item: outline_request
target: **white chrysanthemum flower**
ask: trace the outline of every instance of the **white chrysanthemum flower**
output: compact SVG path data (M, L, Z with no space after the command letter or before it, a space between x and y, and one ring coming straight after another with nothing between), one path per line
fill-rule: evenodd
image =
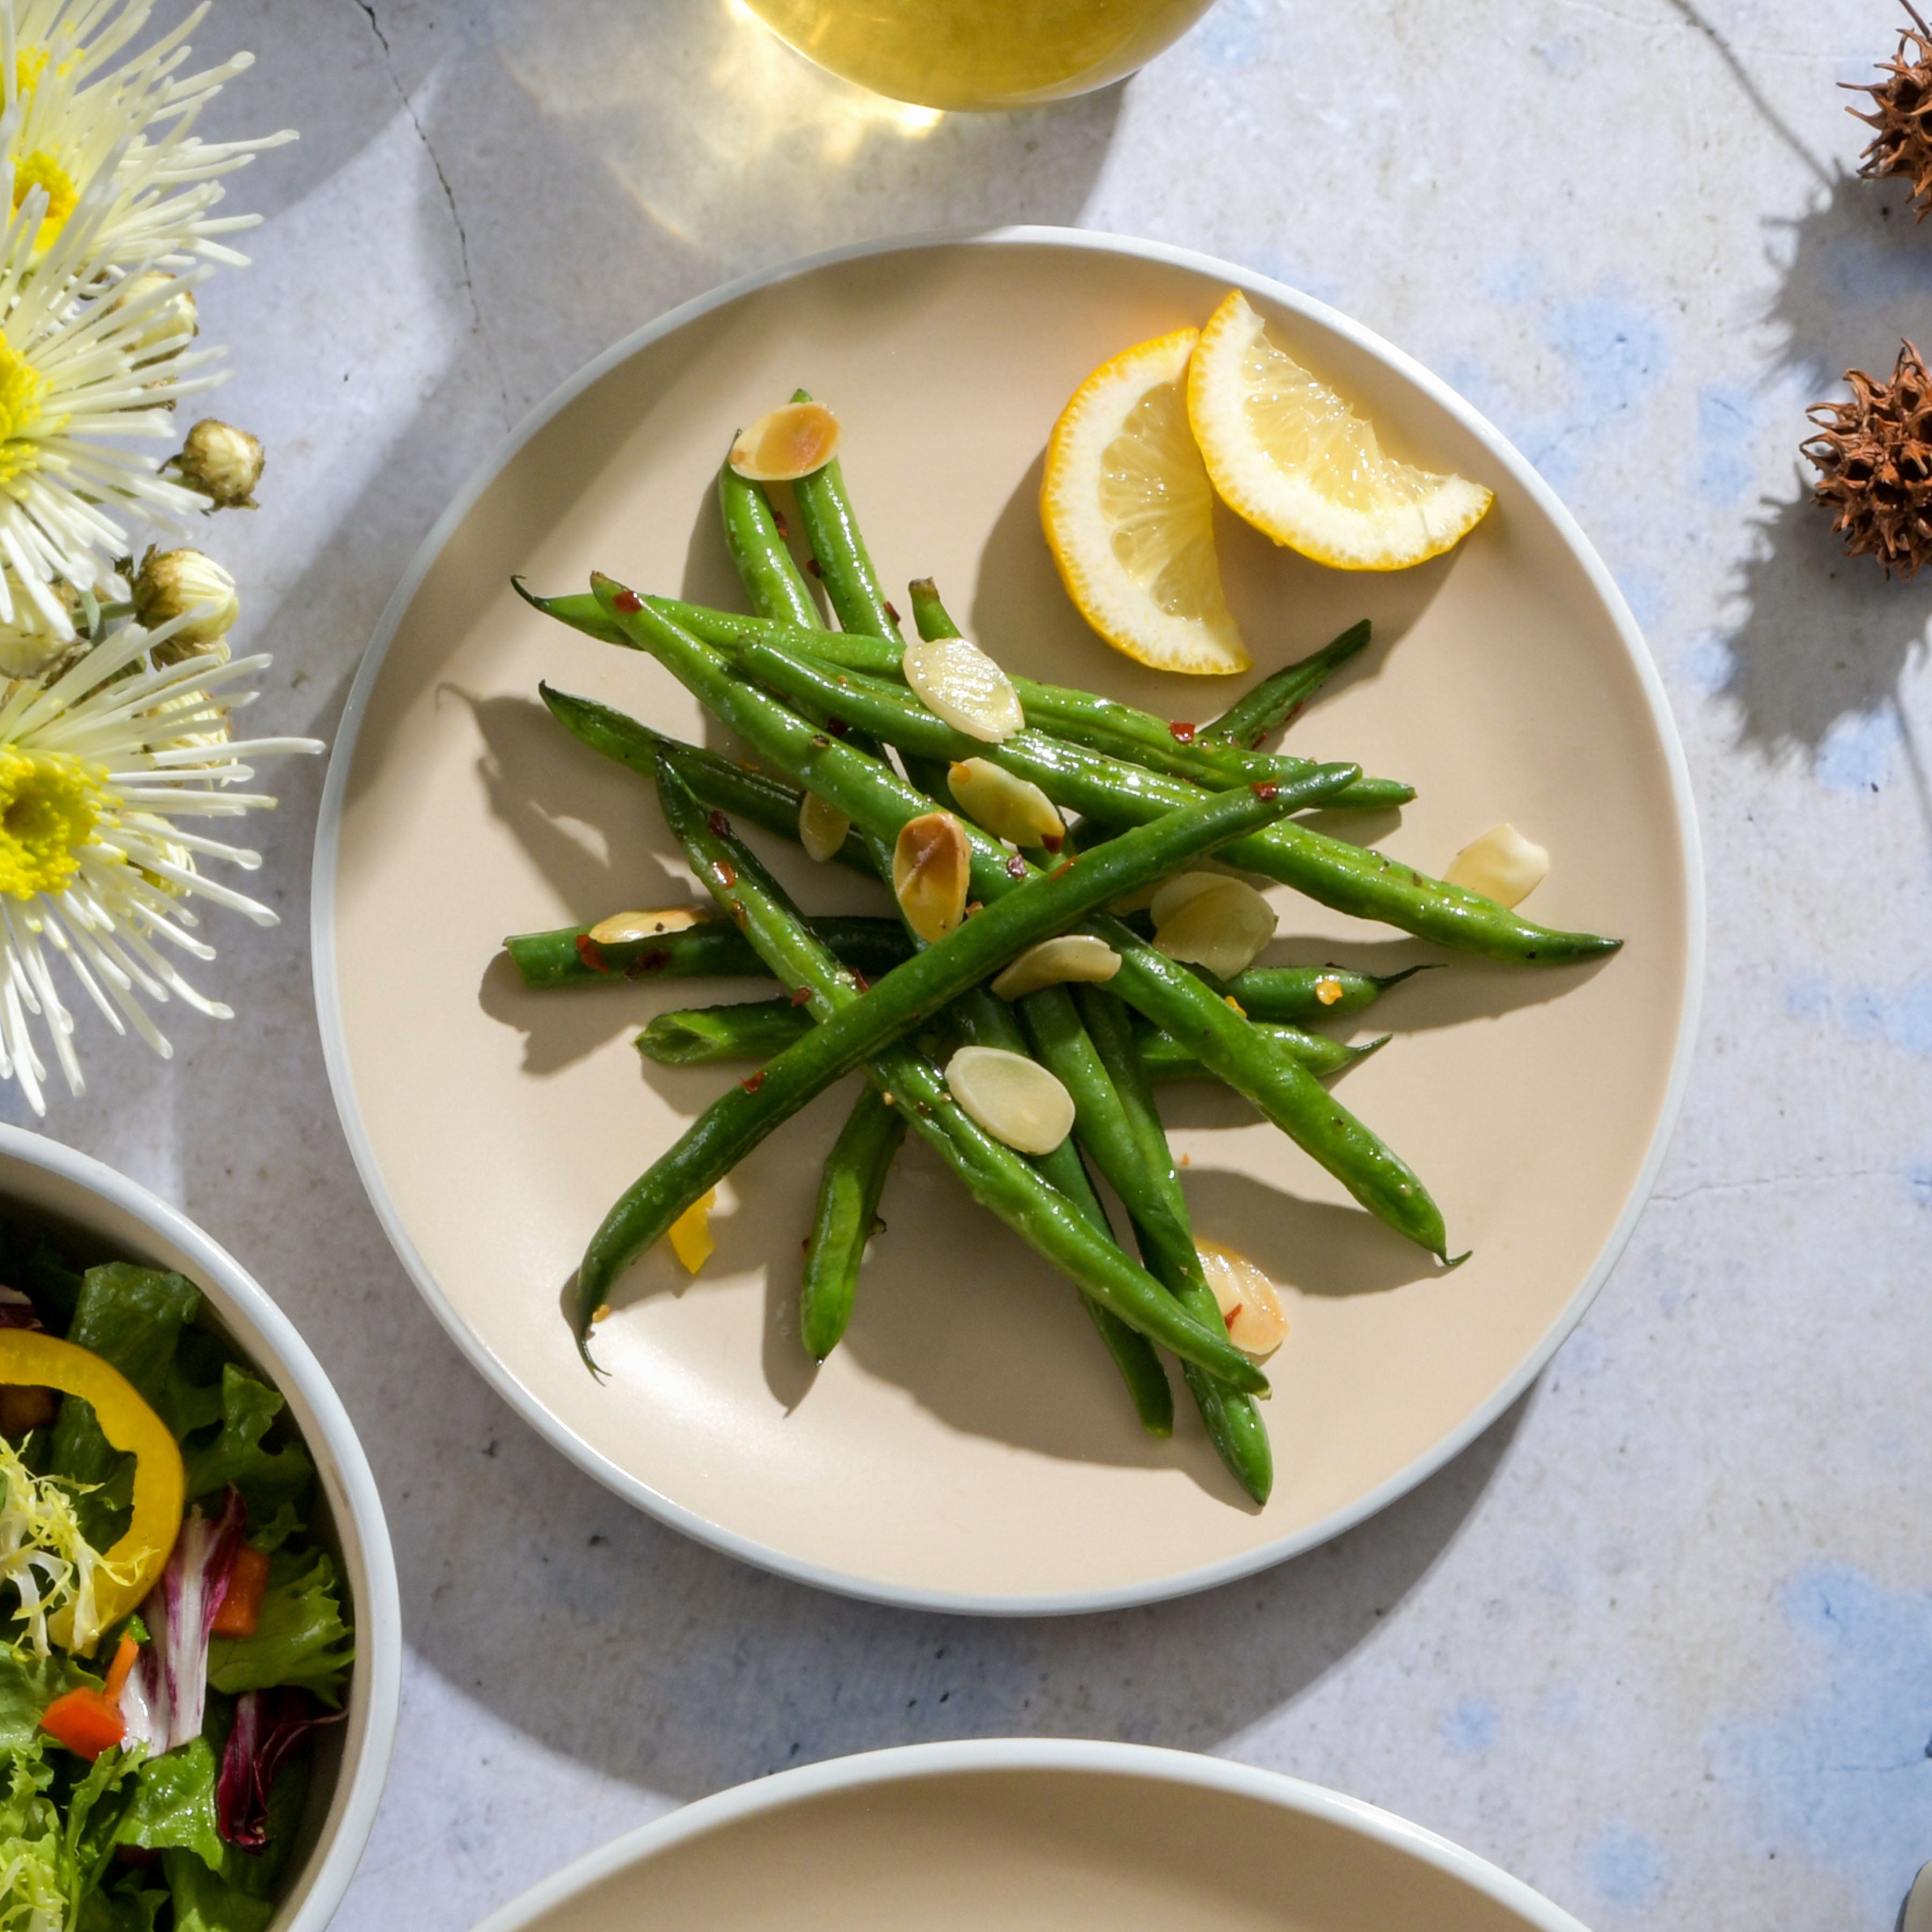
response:
M197 935L196 900L228 908L265 927L278 922L270 908L202 873L199 862L218 858L251 871L262 862L256 853L181 827L181 820L237 816L274 806L273 798L238 789L254 777L248 758L324 749L318 741L297 737L230 741L227 717L256 695L235 687L270 661L265 655L226 662L221 650L202 650L164 664L164 646L199 610L150 632L131 622L109 634L50 683L15 683L0 698L0 1078L16 1080L36 1112L44 1114L46 1074L29 1019L40 1020L72 1091L85 1090L73 1040L74 1019L58 991L50 955L62 954L79 984L118 1034L130 1027L164 1058L172 1052L142 1004L176 998L211 1017L232 1017L230 1008L202 996L182 976L170 952L208 961L214 950Z
M256 224L258 216L215 217L211 212L224 194L218 178L248 163L256 153L296 138L290 130L255 140L208 143L191 132L201 107L254 60L243 52L210 69L183 75L190 52L186 41L209 10L206 0L176 26L132 54L127 51L150 20L153 0L0 0L0 142L14 171L11 204L16 209L34 185L49 193L36 244L43 252L51 246L89 190L105 173L112 184L90 246L98 268L128 271L155 265L186 266L193 257L241 265L246 259L214 238Z

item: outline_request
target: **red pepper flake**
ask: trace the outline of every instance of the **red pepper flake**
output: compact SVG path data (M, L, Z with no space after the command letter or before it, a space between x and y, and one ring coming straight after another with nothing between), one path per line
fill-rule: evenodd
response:
M1292 705L1284 721L1284 724L1293 724L1306 710L1306 700L1298 701Z
M722 887L728 890L735 884L736 876L734 868L727 860L719 860L716 868L716 875Z
M1015 854L1008 856L1005 862L1005 869L1009 877L1017 881L1024 880L1028 873L1027 862L1019 854Z
M1252 788L1258 798L1264 801L1273 801L1278 795L1279 786L1273 782L1258 782L1252 784Z
M859 992L862 994L871 991L869 982L862 971L855 967L851 969L851 977Z
M1060 851L1064 842L1064 834L1043 836L1042 842L1043 848L1050 854L1056 854Z
M734 902L730 909L735 924L742 930L747 926L748 921L748 914L743 903Z
M765 1082L766 1076L764 1069L760 1070L742 1078L739 1083L742 1088L748 1094L756 1094Z
M1238 1303L1225 1314L1224 1319L1227 1330L1231 1333L1236 1321L1242 1312L1244 1305Z
M732 836L732 827L729 820L722 811L714 810L708 814L706 822L709 830L716 836L721 838Z
M776 532L781 539L788 539L790 534L788 524L782 511L773 506L772 511L773 520Z
M808 556L804 566L808 572L815 578L822 578L822 572L816 556Z
M628 589L618 592L613 600L614 608L619 611L627 614L637 612L642 608L641 600L635 592Z
M1168 728L1172 736L1180 743L1186 744L1192 740L1197 728L1195 723L1177 721L1171 723Z
M836 718L831 718L827 719L827 729L832 735L842 739L846 736L850 727L843 721Z
M902 621L901 614L892 602L889 599L883 604L886 615L896 624Z
M790 995L790 1004L795 1008L807 1004L812 996L812 988L801 986Z
M668 949L658 948L646 952L623 969L626 978L634 980L643 976L660 971L670 963L672 956Z
M1050 880L1057 880L1064 876L1072 869L1076 862L1076 858L1070 856L1048 875Z
M587 932L578 936L574 942L575 948L584 965L594 972L608 973L610 969L600 948Z

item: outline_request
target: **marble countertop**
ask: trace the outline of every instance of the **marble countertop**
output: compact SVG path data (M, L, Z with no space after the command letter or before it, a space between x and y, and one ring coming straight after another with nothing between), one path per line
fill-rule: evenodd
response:
M1048 112L930 122L818 76L722 0L224 0L200 38L261 56L212 117L224 132L301 128L236 184L267 222L202 305L207 335L235 345L223 412L268 445L261 511L219 527L248 609L240 640L275 652L263 722L328 736L376 617L424 531L509 424L590 355L674 304L757 267L838 242L945 225L1038 220L1152 236L1247 262L1331 301L1418 356L1490 412L1576 509L1648 630L1690 754L1708 858L1712 972L1690 1100L1654 1201L1600 1300L1531 1394L1463 1456L1392 1509L1317 1553L1217 1592L1146 1611L1049 1622L976 1622L849 1604L741 1568L629 1511L542 1444L461 1361L393 1259L352 1169L324 1078L309 984L307 884L321 761L286 770L264 848L276 930L225 922L205 983L240 1010L232 1024L175 1016L176 1064L90 1038L87 1099L56 1099L48 1127L178 1201L271 1288L312 1342L367 1442L394 1531L410 1643L400 1737L383 1814L338 1925L456 1932L568 1858L676 1804L790 1764L896 1742L1021 1732L1154 1741L1287 1770L1390 1807L1502 1863L1598 1928L1754 1924L1882 1932L1932 1841L1932 1546L1923 1530L1932 1443L1922 1295L1932 1223L1932 816L1924 638L1932 593L1842 560L1797 474L1804 407L1854 364L1883 370L1932 298L1932 248L1899 189L1851 178L1862 137L1836 83L1866 77L1903 17L1889 0L1445 0L1431 8L1230 0L1132 83Z

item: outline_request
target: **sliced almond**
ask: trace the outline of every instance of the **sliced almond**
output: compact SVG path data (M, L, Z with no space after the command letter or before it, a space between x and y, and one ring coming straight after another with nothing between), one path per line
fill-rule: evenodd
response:
M1145 903L1157 928L1164 923L1191 899L1228 880L1228 874L1196 869L1179 874L1154 885Z
M958 926L964 918L970 874L970 847L964 827L952 814L937 811L908 821L902 829L895 844L892 866L893 890L913 931L922 939L934 942Z
M1120 970L1120 957L1100 938L1089 934L1066 934L1042 941L1022 952L992 982L992 992L1010 1002L1049 985L1072 982L1104 983Z
M992 1137L1021 1152L1036 1155L1049 1154L1064 1142L1074 1124L1075 1106L1066 1088L1052 1072L1025 1055L998 1048L969 1046L958 1049L948 1063L944 1074L951 1094L968 1117Z
M815 794L808 792L802 800L799 816L800 842L808 856L822 863L833 860L842 849L851 826L850 819Z
M1274 934L1278 915L1261 894L1239 879L1220 878L1185 900L1164 922L1158 916L1154 944L1158 950L1180 962L1198 964L1219 978L1231 978L1250 965Z
M1239 1252L1216 1242L1205 1240L1196 1243L1205 1278L1215 1297L1232 1344L1253 1359L1262 1359L1277 1348L1287 1335L1288 1324L1277 1287L1255 1263Z
M674 1252L688 1274L695 1276L715 1250L716 1244L709 1229L709 1215L718 1201L718 1190L714 1186L676 1220L668 1232Z
M1505 908L1513 908L1528 896L1547 874L1550 862L1549 851L1525 838L1507 821L1491 830L1460 852L1444 876L1448 882L1492 899Z
M908 686L931 710L958 731L985 742L998 743L1022 730L1025 720L1017 692L998 664L975 645L963 638L914 640L904 648L902 670Z
M987 760L976 757L951 764L948 775L949 790L963 812L992 836L1022 846L1040 845L1056 852L1064 838L1065 826L1060 814L1041 789Z
M734 439L728 458L730 468L742 477L759 482L790 481L811 474L830 461L836 452L840 438L840 426L832 412L821 403L809 401L785 404L764 415Z
M682 931L707 921L710 915L707 908L681 907L650 910L625 911L612 915L591 927L587 937L598 946L633 943L664 934Z

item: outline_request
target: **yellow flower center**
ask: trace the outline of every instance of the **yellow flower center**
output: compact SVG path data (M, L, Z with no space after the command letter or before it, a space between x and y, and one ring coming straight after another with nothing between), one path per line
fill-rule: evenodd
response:
M16 94L23 94L33 90L50 63L50 54L46 48L30 47L21 50L16 53L15 76Z
M45 188L50 200L36 238L36 252L43 252L51 245L77 202L77 190L71 178L52 156L38 148L15 162L13 205L17 212L34 188Z
M4 488L23 473L38 466L40 454L38 444L32 440L42 425L40 402L48 382L4 337L0 337L0 488Z
M100 814L106 788L104 772L92 764L67 754L0 747L0 892L23 899L63 890L80 868L76 849L90 842Z

